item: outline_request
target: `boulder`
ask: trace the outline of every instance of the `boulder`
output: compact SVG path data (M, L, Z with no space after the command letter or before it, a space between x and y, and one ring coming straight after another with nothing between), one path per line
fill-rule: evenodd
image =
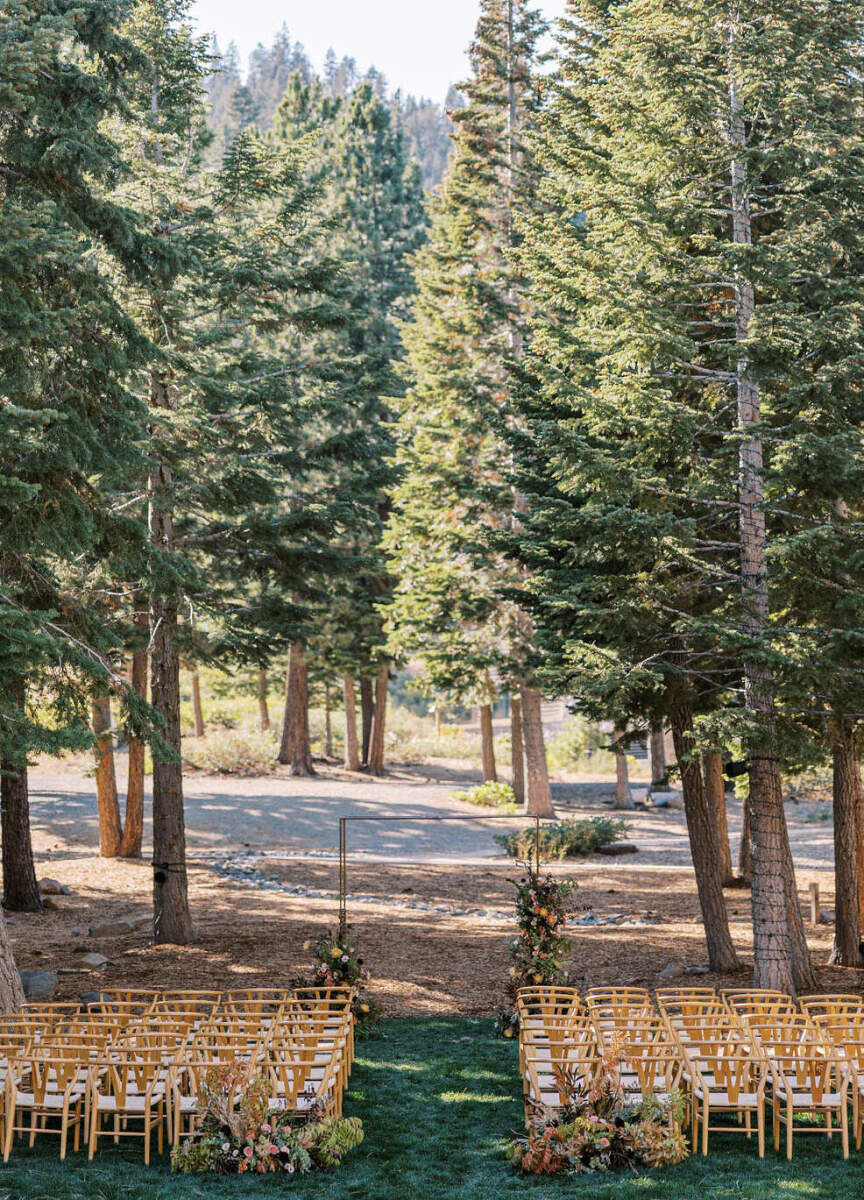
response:
M709 967L702 965L694 965L685 967L685 975L703 975L709 973Z
M595 852L600 855L610 857L614 857L637 853L639 851L639 847L632 843L622 842L614 842L607 845L599 847Z
M667 963L658 974L658 979L665 981L670 981L682 977L686 972L686 968L684 964L674 960Z
M58 975L52 972L41 970L19 970L25 1000L44 1000L50 998L58 985Z
M66 890L60 882L51 878L46 878L39 881L38 885L39 891L43 896L48 895L59 895L66 894Z
M96 969L101 969L108 965L110 960L103 955L96 952L89 952L81 956L80 961L87 966Z
M89 936L95 938L118 936L132 932L134 928L132 922L125 920L118 920L120 921L109 922L89 927Z

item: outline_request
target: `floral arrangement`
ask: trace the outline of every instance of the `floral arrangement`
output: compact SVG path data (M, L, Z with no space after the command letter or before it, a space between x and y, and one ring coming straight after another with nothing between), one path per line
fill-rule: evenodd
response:
M515 1005L516 994L522 986L567 983L565 964L572 948L564 933L567 922L568 900L577 886L573 880L558 880L550 875L543 875L530 863L525 865L525 874L514 885L516 889L516 910L519 933L511 942L509 951L511 962L507 992L510 1003L497 1012L496 1033L500 1036L511 1038L518 1034L518 1018Z
M361 1036L371 1030L381 1017L381 1007L363 995L363 988L369 978L355 940L329 931L315 939L304 942L304 950L311 951L315 960L312 979L297 981L308 986L352 986L355 990L355 996L352 1006L356 1030Z
M509 783L502 781L487 781L461 792L452 793L448 798L454 800L475 805L500 809L505 812L515 813L519 811L513 787Z
M345 1155L363 1141L363 1124L358 1118L326 1117L313 1106L302 1114L268 1110L269 1090L265 1077L248 1075L248 1065L233 1063L213 1067L202 1084L201 1101L204 1113L198 1135L185 1141L171 1152L171 1168L177 1173L262 1174L278 1172L294 1175L337 1166Z
M513 1136L506 1152L512 1165L525 1174L575 1174L618 1169L628 1166L662 1167L679 1163L688 1157L689 1151L681 1126L684 1115L684 1098L679 1094L666 1101L645 1095L634 1103L628 1103L621 1084L620 1057L613 1054L604 1058L595 1085L586 1096L575 1096L565 1108L558 1110L538 1109L531 1120L528 1134Z

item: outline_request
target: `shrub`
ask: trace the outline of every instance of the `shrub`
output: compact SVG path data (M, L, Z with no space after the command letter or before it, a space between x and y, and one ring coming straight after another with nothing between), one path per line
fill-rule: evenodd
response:
M449 799L480 806L495 808L514 813L518 811L514 790L509 783L498 781L488 781L463 791L451 794Z
M312 951L315 962L311 980L296 980L299 985L324 987L331 986L352 986L355 990L355 996L352 1006L357 1031L360 1036L371 1031L381 1017L381 1007L362 994L369 975L363 964L363 958L359 956L356 942L350 937L341 938L338 932L328 932L316 939L304 942L304 949Z
M273 731L263 732L248 727L239 729L220 729L200 739L185 738L183 745L183 760L193 768L220 774L248 776L270 774L276 770L278 747L277 734Z
M620 841L628 830L625 821L605 816L575 820L564 820L551 824L540 825L540 853L542 858L559 860L593 853L600 847ZM527 860L534 855L536 842L536 827L531 827L518 831L495 835L495 839L511 857Z

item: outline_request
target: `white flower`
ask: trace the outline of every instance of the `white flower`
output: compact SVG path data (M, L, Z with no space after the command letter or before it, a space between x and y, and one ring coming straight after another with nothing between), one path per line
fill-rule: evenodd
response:
M349 956L347 955L342 955L341 960L342 963L348 963L349 961Z
M222 1143L221 1148L223 1153L227 1153L230 1149L230 1145L227 1141Z
M294 1173L295 1168L293 1163L289 1162L285 1164L285 1170L289 1173Z

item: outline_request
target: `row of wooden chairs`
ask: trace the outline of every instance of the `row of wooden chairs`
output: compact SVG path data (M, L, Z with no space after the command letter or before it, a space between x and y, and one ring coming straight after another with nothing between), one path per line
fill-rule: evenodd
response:
M693 1145L707 1155L710 1132L730 1130L730 1126L711 1124L715 1117L733 1117L741 1131L751 1138L755 1124L760 1156L765 1154L766 1104L771 1103L775 1149L779 1149L784 1128L787 1156L791 1158L797 1119L821 1115L824 1125L807 1124L806 1131L840 1134L844 1157L849 1155L849 1113L859 1148L864 1130L864 999L856 995L816 995L796 1001L784 993L740 989L718 992L709 988L668 988L652 993L640 988L589 989L583 1000L576 989L557 987L522 988L517 999L520 1027L520 1065L525 1088L526 1122L538 1109L559 1107L593 1090L602 1071L614 1063L626 1101L648 1093L664 1101L681 1092L689 1108Z
M59 1133L61 1159L66 1155L70 1134L76 1151L84 1134L91 1159L102 1138L138 1137L143 1140L145 1163L149 1162L153 1133L161 1154L166 1140L177 1146L182 1136L193 1136L202 1116L203 1084L217 1066L231 1069L238 1093L251 1076L263 1077L269 1087L269 1109L302 1112L314 1107L324 1113L339 1114L354 1055L351 988L313 987L286 990L148 993L127 991L102 993L96 1003L87 1006L51 1004L26 1006L20 1013L0 1016L0 1072L4 1161L8 1161L15 1135L28 1136L31 1147L38 1133Z

